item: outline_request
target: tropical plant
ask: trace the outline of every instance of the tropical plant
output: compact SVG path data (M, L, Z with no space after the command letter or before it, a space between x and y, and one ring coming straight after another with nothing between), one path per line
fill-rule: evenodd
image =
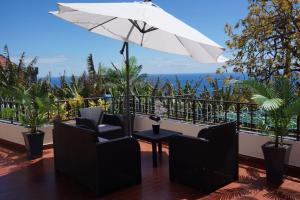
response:
M2 118L13 121L13 117L15 116L16 112L17 111L13 108L7 107L8 108L3 108L1 111Z
M224 77L218 78L219 79L210 76L206 78L209 85L209 87L212 89L211 96L206 86L204 86L205 89L202 95L207 98L207 94L210 99L222 101L231 101L238 102L247 103L249 102L247 98L250 97L250 92L248 88L242 87L241 88L239 84L234 84L239 81L235 79L231 76Z
M96 97L101 96L107 93L109 89L110 83L109 85L109 80L107 74L108 68L99 63L98 70L96 68L94 63L93 56L94 55L90 54L87 59L87 73L85 73L79 78L80 82L83 86L83 96L89 95L89 97Z
M13 87L21 85L26 87L30 87L31 84L36 82L37 80L37 75L38 71L36 67L35 66L37 62L37 57L33 58L26 66L25 61L25 52L22 53L17 64L11 61L9 51L7 46L5 46L4 49L4 54L6 58L7 61L4 66L0 66L0 86L5 87Z
M251 88L253 93L252 98L259 106L267 112L272 124L269 125L269 132L275 136L275 148L283 144L283 136L288 135L289 129L289 125L293 116L300 114L300 99L296 92L296 85L286 77L280 77L282 76L273 78L270 84L264 84L260 82L253 80L248 80L243 82L246 87Z
M29 128L31 134L32 133L38 133L38 128L44 124L48 121L48 113L50 113L52 109L53 110L55 105L54 102L54 98L43 86L42 82L39 82L32 84L30 88L26 89L25 87L16 87L14 90L14 95L16 102L22 105L23 105L23 111L21 115L21 121L23 125Z
M147 74L141 73L142 69L142 65L138 65L135 57L130 57L129 60L129 78L130 84L129 82L130 87L129 89L131 95L135 95L139 93L138 88L143 88L140 86L144 85L147 77ZM107 76L110 77L110 81L115 85L111 85L113 89L114 90L110 93L115 93L115 95L119 96L123 95L126 90L126 66L124 62L120 70L116 65L112 63L114 70L110 69L107 73Z

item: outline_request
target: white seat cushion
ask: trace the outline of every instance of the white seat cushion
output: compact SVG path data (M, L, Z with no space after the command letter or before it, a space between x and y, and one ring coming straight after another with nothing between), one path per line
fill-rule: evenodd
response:
M121 126L117 126L106 124L100 124L99 126L98 124L98 129L99 133L104 132L108 132L121 130L122 128Z
M98 140L101 144L101 142L105 142L109 140L101 137L98 137Z

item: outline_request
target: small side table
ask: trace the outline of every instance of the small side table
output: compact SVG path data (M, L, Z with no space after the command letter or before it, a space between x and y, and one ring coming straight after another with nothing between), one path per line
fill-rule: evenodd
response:
M167 141L172 137L177 135L181 135L181 133L164 129L160 129L160 133L158 134L154 134L152 130L149 130L137 132L132 134L133 137L137 139L138 139L153 143L152 144L152 153L153 167L156 168L157 166L157 145L158 147L158 153L161 154L162 152L162 142Z

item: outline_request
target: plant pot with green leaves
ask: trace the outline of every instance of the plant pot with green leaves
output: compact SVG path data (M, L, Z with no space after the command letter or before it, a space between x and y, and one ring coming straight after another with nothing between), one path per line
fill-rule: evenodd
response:
M24 126L28 128L28 131L22 133L24 138L27 154L28 159L34 159L43 156L43 145L44 137L45 133L39 129L43 125L48 122L48 113L54 105L50 98L50 94L42 89L38 83L34 83L29 89L17 88L17 95L16 99L23 107L23 111L21 115L21 121Z
M297 88L295 82L285 77L279 76L274 78L269 84L264 84L260 82L253 80L244 81L244 84L252 90L252 98L258 105L261 108L265 111L271 123L265 125L265 132L273 136L274 140L262 145L262 149L264 157L267 177L267 182L274 184L279 184L283 182L284 168L288 161L291 149L291 145L283 142L283 137L288 135L289 133L291 121L293 117L300 114L300 99L297 95Z

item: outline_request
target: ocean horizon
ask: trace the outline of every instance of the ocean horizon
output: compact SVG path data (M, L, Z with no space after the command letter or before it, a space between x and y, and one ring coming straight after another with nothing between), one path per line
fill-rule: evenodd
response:
M208 77L212 77L218 81L219 88L223 86L223 80L228 77L231 76L233 79L238 80L245 80L247 79L247 75L240 73L225 73L221 74L211 73L182 73L180 74L148 74L147 80L153 84L155 84L157 80L157 78L160 78L160 83L162 84L167 81L170 81L176 88L176 76L180 82L182 87L184 87L187 82L191 82L192 86L198 82L199 81L201 81L201 84L197 92L198 93L199 93L204 90L203 89L205 85L207 87L209 91L213 91L210 85L207 80ZM60 77L51 77L51 84L53 85L60 86ZM66 80L69 84L71 80L71 76L66 76ZM46 77L41 77L38 79L42 79Z

